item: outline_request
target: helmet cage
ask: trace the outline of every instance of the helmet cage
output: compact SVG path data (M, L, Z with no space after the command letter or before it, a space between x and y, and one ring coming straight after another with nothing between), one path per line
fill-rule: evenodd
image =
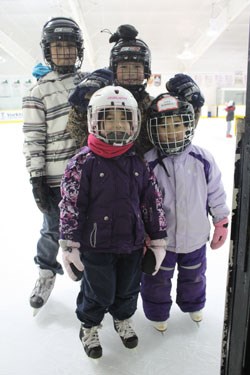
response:
M108 106L104 107L94 107L90 108L89 113L89 117L90 121L88 129L90 133L95 135L95 137L101 140L106 143L116 146L120 146L128 144L132 142L136 139L139 134L140 128L140 119L138 113L138 111L131 107L119 107ZM124 119L122 121L129 123L130 127L130 134L123 130L119 129L119 128L114 119L117 111L122 111ZM105 131L104 126L104 122L107 121L111 122L111 120L109 119L111 111L113 114L113 120L112 120L114 127L108 131Z
M137 103L132 94L127 90L118 86L108 86L95 92L91 97L88 109L88 131L96 137L106 143L116 146L122 146L133 142L139 136L141 122L141 118ZM111 128L105 131L104 124L107 120ZM125 130L126 124L129 123L130 127L129 133ZM117 113L118 111L122 112L119 117ZM121 127L119 124L124 122L124 126ZM112 122L114 126L112 127Z
M144 78L147 79L151 76L151 54L149 49L147 45L141 39L125 40L121 39L121 40L117 42L114 46L111 51L110 58L110 68L114 73L116 79L116 74L118 62L139 62L143 64L144 70Z
M45 62L51 66L52 70L56 70L60 72L65 73L73 71L80 68L82 64L83 58L83 49L84 51L82 33L77 23L69 18L59 17L57 18L53 18L46 23L43 28L41 41L40 43L43 53ZM70 42L71 44L75 44L77 51L77 55L75 63L72 65L56 65L52 59L51 50L51 42L55 42L60 41Z
M186 147L190 144L194 136L195 122L194 110L191 104L165 94L163 94L154 100L149 111L149 117L147 123L147 129L149 138L152 144L158 148L162 154L171 155L179 154L184 151ZM167 100L167 108L165 107L166 103L164 100ZM164 104L162 107L162 99Z

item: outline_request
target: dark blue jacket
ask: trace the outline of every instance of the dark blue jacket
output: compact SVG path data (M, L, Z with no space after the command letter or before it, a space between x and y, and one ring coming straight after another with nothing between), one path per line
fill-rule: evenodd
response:
M98 156L85 147L75 157L70 160L63 177L61 186L62 200L60 204L60 238L73 240L81 243L81 251L90 250L102 252L129 253L142 247L144 242L145 230L152 240L166 237L166 223L165 216L162 206L162 197L153 174L149 170L143 161L131 150L116 158L108 159Z

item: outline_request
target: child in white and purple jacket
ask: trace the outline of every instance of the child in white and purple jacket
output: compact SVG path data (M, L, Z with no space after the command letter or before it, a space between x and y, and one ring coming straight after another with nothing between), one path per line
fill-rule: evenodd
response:
M60 243L64 265L70 277L74 280L82 277L81 288L77 298L76 314L81 323L80 332L80 339L87 355L92 358L102 357L102 347L99 340L98 331L106 313L110 313L113 318L114 326L125 347L131 349L137 346L138 338L130 323L130 319L136 311L140 286L145 230L151 239L150 246L155 256L156 263L154 269L154 274L158 271L165 254L167 239L165 214L162 205L162 196L155 179L143 159L138 156L134 149L134 141L140 132L140 113L137 102L129 91L119 86L106 86L93 94L90 100L88 111L88 147L83 147L77 155L70 160L64 174L61 186L62 200L60 204Z
M187 102L168 93L164 93L158 96L152 103L148 113L148 132L150 140L155 147L144 155L156 177L160 188L163 194L164 205L168 226L168 242L166 255L158 273L154 276L143 274L141 289L144 313L157 330L166 331L172 303L171 293L172 281L176 265L178 269L176 302L181 310L186 313L190 313L191 319L197 322L202 320L202 311L205 305L206 297L206 244L209 240L210 232L210 224L209 215L211 215L214 228L214 234L210 245L213 250L223 246L227 236L229 210L226 204L226 195L222 184L220 171L212 155L206 150L191 143L195 128L194 113L192 105Z

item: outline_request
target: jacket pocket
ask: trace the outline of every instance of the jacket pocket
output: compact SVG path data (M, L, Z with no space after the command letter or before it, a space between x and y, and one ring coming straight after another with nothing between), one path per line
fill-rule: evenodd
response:
M93 248L107 248L109 247L111 243L112 227L112 221L110 217L108 216L103 216L105 217L100 217L93 219L88 218L84 225L83 236L83 247L85 246Z
M135 232L135 240L134 244L137 246L141 246L143 244L145 235L145 229L143 221L140 213L138 212L136 215Z

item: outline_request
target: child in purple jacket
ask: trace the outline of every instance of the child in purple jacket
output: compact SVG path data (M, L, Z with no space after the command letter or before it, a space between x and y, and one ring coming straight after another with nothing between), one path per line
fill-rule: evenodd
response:
M80 339L87 355L92 358L102 357L102 349L97 332L107 311L113 316L114 327L126 348L135 348L138 343L138 338L131 325L129 318L135 313L140 285L145 230L151 240L150 246L155 256L156 262L154 273L156 274L165 255L166 241L166 223L161 194L158 188L153 174L151 174L145 163L134 151L133 144L140 130L140 115L136 101L130 92L120 86L108 86L97 91L92 95L88 109L88 147L83 147L77 155L71 159L65 171L61 186L62 200L60 204L60 243L64 265L73 281L82 277L81 289L77 299L76 315L81 322Z
M156 177L164 198L164 209L166 214L168 226L168 242L166 256L156 276L143 274L141 293L145 315L159 331L166 331L172 303L171 294L172 279L176 265L178 267L177 288L177 294L176 301L181 310L189 313L193 321L198 322L202 321L202 311L204 307L206 298L206 243L209 239L210 231L210 223L208 214L210 214L215 228L211 244L211 249L216 249L223 245L227 236L227 231L229 210L226 204L226 196L221 180L221 174L211 154L206 150L191 143L195 129L194 112L191 104L164 92L153 101L149 110L147 126L149 137L155 147L144 155Z

